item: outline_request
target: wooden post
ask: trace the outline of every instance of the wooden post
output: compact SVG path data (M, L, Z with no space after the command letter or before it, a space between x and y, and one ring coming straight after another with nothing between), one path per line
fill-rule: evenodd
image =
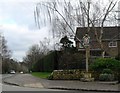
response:
M89 61L90 51L89 46L86 46L86 72L90 71L89 70Z

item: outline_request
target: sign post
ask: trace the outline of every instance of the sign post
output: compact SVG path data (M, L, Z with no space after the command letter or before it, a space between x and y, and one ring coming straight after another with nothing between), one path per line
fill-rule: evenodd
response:
M86 72L88 72L88 64L90 52L89 45L90 38L88 34L85 34L84 38L83 36L83 45L85 46L86 54Z

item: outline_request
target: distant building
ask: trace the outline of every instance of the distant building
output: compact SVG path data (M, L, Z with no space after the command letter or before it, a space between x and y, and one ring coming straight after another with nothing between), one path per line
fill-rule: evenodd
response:
M120 55L120 26L118 27L104 27L103 30L103 36L102 38L103 46L105 50L105 56L108 57L106 56L110 57L114 57L118 55L119 53ZM91 57L94 57L101 56L101 52L100 45L97 41L95 35L94 30L91 26L90 28L90 32L88 34L90 37L90 49ZM79 38L83 43L83 37L87 31L87 27L77 27L76 31L76 35L75 42L77 48L81 53L85 53L85 50L78 39L76 39ZM100 27L96 27L96 32L97 30L98 35L100 35Z

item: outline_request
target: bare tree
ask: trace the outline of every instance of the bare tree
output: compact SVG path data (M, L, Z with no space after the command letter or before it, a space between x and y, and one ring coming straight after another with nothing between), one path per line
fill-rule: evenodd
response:
M10 71L11 62L10 64L11 55L11 52L8 48L7 44L7 40L6 42L4 35L3 37L1 33L0 36L0 59L1 57L0 63L2 67L2 71L0 72L5 73Z
M31 46L27 52L25 57L23 58L23 62L27 63L29 70L31 70L33 65L37 62L38 62L38 60L42 58L44 56L49 52L49 48L48 48L50 40L49 42L49 39L45 38L42 42L41 40L39 44L35 44Z
M30 69L31 69L33 64L38 61L38 60L40 56L40 48L38 44L34 45L32 45L29 49L25 57L23 58L23 62L27 63L29 68Z
M52 26L52 30L51 30L53 34L53 36L58 35L56 36L60 35L59 36L64 34L65 35L70 35L72 33L73 35L74 31L72 28L74 24L73 20L74 22L74 19L70 16L72 16L73 8L71 4L71 2L67 2L65 1L64 3L57 1L59 0L55 0L51 2L47 2L39 3L37 4L36 9L34 13L35 15L35 19L38 26L40 27L40 22L41 24L44 23L45 23L45 25L50 22L51 26ZM40 19L42 15L42 18L43 16L44 13L44 18L41 19L44 19L41 21ZM44 7L44 12L43 10ZM69 31L70 30L72 31ZM44 20L44 22L43 21Z
M48 38L44 38L44 40L39 42L40 50L42 54L46 55L50 50L49 48L50 44L50 40Z
M2 57L5 58L10 58L11 56L11 51L8 49L7 42L5 39L5 37L1 35L0 38L1 36L1 52L0 52Z
M2 72L2 37L0 32L0 75Z
M43 14L45 15L45 16L42 21L44 20L44 23L50 23L52 27L53 34L57 33L59 36L62 35L66 35L75 36L75 29L74 31L75 25L77 25L81 27L88 27L88 32L90 31L90 27L93 27L97 42L98 42L102 51L102 55L104 58L105 51L103 47L102 40L103 35L104 31L104 26L108 25L107 24L107 20L110 19L111 16L109 15L114 8L117 2L113 0L109 1L109 0L108 1L107 5L101 7L97 2L99 2L100 1L92 2L94 1L84 0L85 1L79 0L75 2L77 3L70 1L66 2L66 0L63 0L65 1L61 3L59 0L54 0L51 2L46 2L38 3L36 7L35 13L35 17L36 23L40 28L40 24L41 20L40 19ZM100 26L100 34L96 31L96 27ZM83 46L84 48L84 46L81 41L78 37L76 37L80 42ZM44 13L42 10L44 7Z

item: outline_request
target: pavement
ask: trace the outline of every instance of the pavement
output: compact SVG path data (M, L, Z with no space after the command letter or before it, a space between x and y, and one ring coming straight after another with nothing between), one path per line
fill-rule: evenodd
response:
M89 91L93 91L108 92L120 92L120 84L117 84L116 81L112 82L101 82L95 81L89 82L85 82L74 80L75 81L71 80L51 80L43 79L35 77L30 74L17 74L9 78L6 78L2 81L5 83L13 85L25 87L38 88L56 89L71 90L76 90Z

